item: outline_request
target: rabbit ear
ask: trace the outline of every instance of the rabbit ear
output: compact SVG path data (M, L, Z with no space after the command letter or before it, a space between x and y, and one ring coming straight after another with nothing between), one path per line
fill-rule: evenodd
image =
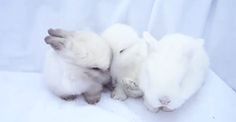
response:
M148 47L148 50L151 51L155 51L157 48L158 40L153 37L149 32L143 32L143 39L145 40Z
M191 60L194 54L194 49L190 49L188 50L183 54L187 57L187 59Z
M57 29L51 29L51 27L48 31L48 33L50 36L64 38L71 36L72 36L73 32L65 31L67 30Z
M190 59L194 56L195 53L198 48L203 46L204 44L204 39L199 38L193 41L197 42L193 44L195 45L192 47L190 47L186 48L184 53L187 58Z
M44 39L46 43L50 45L53 49L58 51L59 50L63 50L61 49L65 48L65 42L67 41L65 41L67 37L72 36L73 32L66 31L61 29L49 29L48 32L49 36L48 36Z
M65 48L65 40L62 38L56 37L48 36L44 39L46 43L50 45L53 49L58 51L59 50L63 50L61 49Z

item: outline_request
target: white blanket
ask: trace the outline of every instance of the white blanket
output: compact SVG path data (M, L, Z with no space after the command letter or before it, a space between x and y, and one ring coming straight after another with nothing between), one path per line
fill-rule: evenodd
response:
M236 122L236 93L229 87L216 75L212 72L210 72L206 83L199 93L189 101L181 108L173 112L166 112L152 113L147 110L142 103L142 99L129 99L124 102L117 101L110 98L110 92L105 92L102 96L101 101L96 105L89 105L81 98L70 102L61 100L50 93L44 85L40 73L20 72L10 72L0 71L0 98L1 96L0 105L0 122L159 122L210 122Z

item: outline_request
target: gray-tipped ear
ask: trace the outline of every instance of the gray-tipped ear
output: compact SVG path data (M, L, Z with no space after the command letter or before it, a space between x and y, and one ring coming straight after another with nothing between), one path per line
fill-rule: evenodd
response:
M53 49L58 51L59 50L63 50L61 49L65 48L65 40L62 38L55 37L49 36L48 36L44 39L46 43L50 45Z
M143 32L143 35L142 33L143 37L144 41L145 40L148 47L148 50L151 51L155 51L157 47L158 41L158 40L153 37L149 32Z
M60 29L49 29L48 32L49 35L55 37L65 38L71 35L73 33L71 32Z

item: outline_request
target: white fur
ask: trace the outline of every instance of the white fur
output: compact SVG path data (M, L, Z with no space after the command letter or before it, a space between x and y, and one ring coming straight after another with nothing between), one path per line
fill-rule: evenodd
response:
M140 88L144 93L144 102L148 108L152 111L157 111L161 108L162 110L169 111L179 108L183 104L193 95L197 92L204 82L204 78L207 72L209 63L207 55L203 47L203 40L194 38L187 36L179 34L172 34L164 36L160 41L151 40L148 40L147 43L152 42L153 46L148 48L156 48L150 50L148 57L143 65L139 80L140 84Z
M138 79L140 65L143 61L145 58L147 54L146 46L145 42L141 40L136 32L130 27L126 25L120 24L116 24L114 25L113 25L103 32L102 36L110 45L112 49L113 53L113 58L110 70L113 82L114 85L115 83L115 88L112 94L112 98L120 100L124 100L129 96L133 97L137 97L142 96L142 93L138 87Z
M58 96L62 97L66 97L72 95L79 95L83 93L87 93L95 94L101 92L102 85L108 83L110 79L109 70L111 58L112 54L111 55L111 50L108 44L100 37L94 33L90 32L68 32L61 30L50 30L49 34L52 35L45 38L45 41L49 43L55 43L56 46L59 41L61 45L60 50L52 49L47 53L44 69L44 76L47 82L47 84L51 91ZM95 101L87 101L93 103L97 101ZM92 68L100 68L98 70Z

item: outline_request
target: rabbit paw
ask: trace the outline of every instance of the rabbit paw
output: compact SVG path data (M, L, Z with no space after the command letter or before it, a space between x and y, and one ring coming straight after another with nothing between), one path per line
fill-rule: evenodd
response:
M77 95L69 95L65 96L61 96L60 98L66 101L71 101L76 99L77 97Z
M85 100L88 104L95 104L99 102L101 98L101 94L97 94L93 95L87 94L85 92L84 96Z
M130 79L126 80L122 80L122 83L126 90L127 89L131 90L135 90L139 89L139 88L136 82L132 80L128 80Z
M127 95L125 93L122 88L116 87L113 91L111 97L116 100L120 100L123 101L127 99Z

